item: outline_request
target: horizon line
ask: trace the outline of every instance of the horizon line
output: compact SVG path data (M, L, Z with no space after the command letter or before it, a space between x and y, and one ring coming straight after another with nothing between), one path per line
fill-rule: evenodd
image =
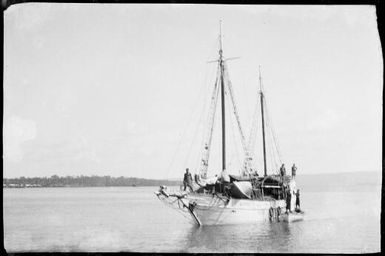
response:
M17 179L22 177L27 178L50 178L55 175L59 177L68 177L66 176L72 177L83 176L88 177L97 176L102 177L109 176L112 178L121 178L119 177L128 178L146 179L149 180L176 180L183 179L183 177L178 177L158 178L141 177L127 176L121 176L101 175L97 175L93 174L87 175L82 174L70 175L65 175L61 176L57 174L53 174L50 176L29 176L9 177L4 177L3 175L3 179ZM295 176L301 176L322 175L336 175L340 174L361 173L370 173L379 172L379 170L370 170L366 171L346 171L335 173L337 172L315 173L304 173L298 174ZM290 174L290 169L289 172Z

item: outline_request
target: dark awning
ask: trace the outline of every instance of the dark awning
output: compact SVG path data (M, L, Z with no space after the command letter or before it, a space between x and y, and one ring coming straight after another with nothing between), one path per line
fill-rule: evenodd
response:
M234 175L229 175L230 177L230 182L237 181L250 181L250 177L246 176Z

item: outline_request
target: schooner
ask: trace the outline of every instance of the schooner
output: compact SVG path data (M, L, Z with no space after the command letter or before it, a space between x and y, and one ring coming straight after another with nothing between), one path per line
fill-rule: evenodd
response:
M259 94L261 114L263 158L263 176L259 176L252 164L253 158L246 141L241 125L226 62L228 59L224 58L222 46L222 33L220 28L218 59L214 61L218 63L217 75L211 99L210 112L207 137L204 146L200 167L193 182L194 191L189 192L179 191L173 192L163 185L155 193L158 198L167 205L190 217L197 225L216 225L250 223L256 223L262 221L292 221L302 219L303 212L294 210L296 185L295 180L290 175L272 174L267 174L265 128L266 106L261 73L259 69ZM215 114L218 102L220 98L221 120L221 139L222 171L221 176L227 175L226 166L226 141L225 90L230 96L236 121L239 129L244 155L241 175L228 175L231 182L224 182L219 179L208 176L208 170L211 146L213 134ZM285 212L288 199L289 192L291 196L290 212Z

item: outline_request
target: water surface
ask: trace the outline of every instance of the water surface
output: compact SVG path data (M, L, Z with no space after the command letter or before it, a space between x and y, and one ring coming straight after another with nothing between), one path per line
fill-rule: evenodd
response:
M252 225L197 227L179 213L163 205L154 195L155 187L110 187L88 188L50 188L4 189L4 215L5 247L8 252L25 251L87 251L91 252L110 251L171 252L292 252L347 253L380 252L380 185L359 191L318 192L302 191L302 207L306 213L305 221L293 223L264 223Z

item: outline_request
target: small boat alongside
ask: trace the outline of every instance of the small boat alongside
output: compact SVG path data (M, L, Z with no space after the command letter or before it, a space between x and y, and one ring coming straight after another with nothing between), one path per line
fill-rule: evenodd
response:
M294 211L292 212L287 212L281 215L280 214L279 220L285 222L293 222L302 221L304 218L304 212L302 211Z

